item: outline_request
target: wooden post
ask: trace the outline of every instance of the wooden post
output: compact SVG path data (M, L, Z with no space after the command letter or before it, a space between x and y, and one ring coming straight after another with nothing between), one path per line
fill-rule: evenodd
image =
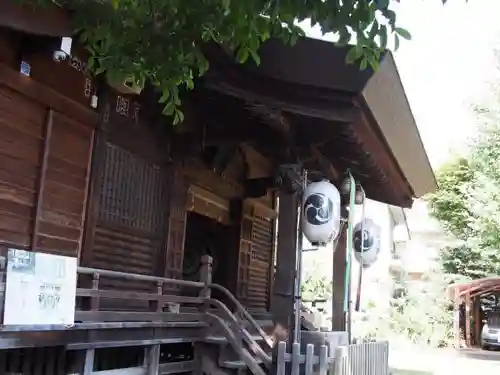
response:
M347 225L344 225L344 227L337 242L337 245L333 257L333 270L332 281L333 285L332 306L332 331L346 331L346 318L344 310L344 306L345 288L347 287L345 284L346 262L346 245Z
M478 295L473 298L474 314L474 323L475 321L474 330L474 340L473 344L476 346L480 346L481 344L480 339L482 322L481 319L481 312L480 295Z
M94 291L98 291L99 289L99 280L100 276L99 273L95 272L93 275L92 286L92 290ZM91 302L90 306L92 311L96 311L99 310L99 297L95 296L94 296L92 297L91 298Z
M85 358L83 371L83 375L92 375L93 373L94 363L95 349L91 348L90 349L86 349L85 354Z
M145 365L146 363L146 375L158 375L159 373L160 350L160 344L155 344L157 345L153 345L146 348Z
M0 298L0 322L3 323L5 298L6 292L6 284L7 262L7 255L3 256L4 255L0 256L0 283L1 287Z
M465 335L466 345L467 347L471 347L471 301L470 292L467 292L465 300Z
M297 219L297 210L298 198L296 194L281 194L279 200L278 233L278 241L276 259L276 268L271 305L271 311L273 315L276 329L281 331L275 341L286 341L291 335L291 330L293 326L294 298L294 287L296 255Z
M200 293L200 297L205 298L204 307L205 311L209 309L210 305L208 301L211 297L211 290L210 285L212 282L212 266L213 260L210 255L203 255L201 259L200 277L200 281L204 283L205 286Z
M160 300L160 299L163 294L163 281L157 281L156 286L156 294L159 298L153 301L150 301L150 307L152 311L159 313L163 312L163 304Z
M454 296L453 301L454 309L453 313L454 323L455 345L456 349L460 348L460 302L459 293L457 288L456 287L453 294Z

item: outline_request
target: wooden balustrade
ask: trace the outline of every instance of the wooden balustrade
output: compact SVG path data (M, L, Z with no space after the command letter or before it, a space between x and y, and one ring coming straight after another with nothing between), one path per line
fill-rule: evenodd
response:
M201 281L194 281L165 278L106 270L80 267L78 271L79 276L83 277L87 275L92 277L91 288L78 287L76 291L77 305L75 316L75 322L107 322L130 321L154 322L163 321L202 321L204 309L208 306L210 297L211 273L211 257L203 257L201 271ZM152 284L150 289L156 292L147 292L120 290L100 289L100 282L101 278L137 281ZM122 310L118 311L102 309L102 299L115 300L129 300L146 302L150 308L146 311ZM199 289L199 297L182 296L164 293L165 286L175 285ZM189 305L190 309L187 312L181 309L181 305Z

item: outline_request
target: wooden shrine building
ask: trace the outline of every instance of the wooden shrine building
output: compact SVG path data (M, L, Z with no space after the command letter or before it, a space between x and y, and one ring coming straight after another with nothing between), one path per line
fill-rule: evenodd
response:
M174 128L162 113L154 90L146 87L140 95L125 95L87 73L85 50L73 42L72 54L62 61L53 61L53 48L63 36L73 36L68 17L56 10L33 12L3 0L0 6L0 247L4 269L2 280L5 286L5 262L9 248L78 259L78 285L76 291L75 324L69 327L3 325L0 331L0 373L33 374L118 374L118 368L132 368L123 374L142 374L142 351L147 346L148 372L165 374L198 371L202 360L204 373L217 374L247 367L256 375L263 369L255 364L268 364L272 337L267 335L277 323L288 330L291 322L297 195L285 185L289 165L302 164L315 176L325 177L338 186L348 169L372 199L402 207L411 207L413 199L435 189L436 184L391 53L387 51L377 72L345 64L346 50L318 40L302 39L292 48L272 40L261 49L261 66L239 65L218 46L206 46L211 69L183 99L186 121ZM341 276L345 262L345 251L336 249L334 267ZM341 300L334 315L335 329L344 330ZM343 275L334 286L336 296L344 289ZM231 352L219 348L221 342L230 344ZM90 106L97 96L97 108Z

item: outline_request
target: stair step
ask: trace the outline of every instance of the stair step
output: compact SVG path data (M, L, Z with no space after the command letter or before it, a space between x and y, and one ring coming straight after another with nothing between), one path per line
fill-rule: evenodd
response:
M203 340L203 342L211 344L224 344L228 343L228 340L223 336L206 336ZM253 340L254 340L258 342L265 340L259 335L252 335Z
M247 367L245 363L243 361L239 360L233 360L229 361L225 361L221 363L221 367L229 369L244 369ZM257 359L255 360L260 364L263 362Z

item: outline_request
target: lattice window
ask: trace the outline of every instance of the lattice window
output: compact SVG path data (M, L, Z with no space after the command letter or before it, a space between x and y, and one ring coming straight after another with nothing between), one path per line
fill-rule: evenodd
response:
M156 233L164 225L166 212L166 182L161 168L115 145L107 144L105 155L105 166L101 184L100 206L99 215L101 220L107 222L130 228Z

